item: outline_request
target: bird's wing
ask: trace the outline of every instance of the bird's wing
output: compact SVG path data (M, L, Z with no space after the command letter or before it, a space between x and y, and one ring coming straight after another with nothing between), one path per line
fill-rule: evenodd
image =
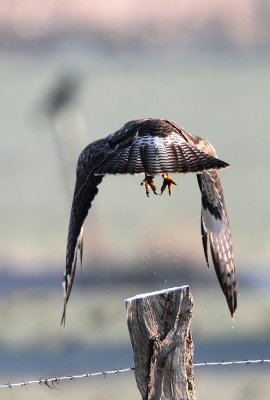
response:
M211 171L196 175L201 192L202 198L201 227L202 239L205 256L208 266L208 239L209 239L212 258L215 270L220 284L226 298L232 317L237 307L237 284L235 272L235 267L233 255L231 233L224 201L224 196L219 176L217 171Z
M78 160L76 181L70 217L66 253L66 264L63 282L64 290L64 307L61 324L65 324L66 307L71 291L76 270L77 258L78 250L80 253L80 258L82 262L83 240L83 224L94 199L98 192L97 186L101 183L103 177L102 175L94 176L94 171L95 169L105 157L99 147L103 147L103 143L99 141L88 146L83 150Z

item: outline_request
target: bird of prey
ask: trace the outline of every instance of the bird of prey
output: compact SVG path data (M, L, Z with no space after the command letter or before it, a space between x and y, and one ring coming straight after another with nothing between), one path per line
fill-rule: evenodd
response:
M213 263L219 282L227 301L232 317L236 309L237 303L237 285L233 255L231 234L220 180L217 170L230 165L218 158L214 148L207 140L197 136L193 136L175 123L165 119L156 119L148 118L131 121L127 123L113 134L89 144L80 154L77 165L77 174L73 200L71 210L67 242L66 257L66 265L63 283L65 295L62 323L65 322L66 307L71 291L75 275L78 251L82 263L83 241L83 224L94 199L98 192L98 186L105 175L116 174L144 174L145 177L141 183L145 188L147 197L152 192L157 195L154 177L159 174L163 176L162 192L167 188L170 195L172 192L172 185L177 183L170 177L169 173L196 173L202 199L201 220L201 230L204 253L208 267L208 240L209 242Z

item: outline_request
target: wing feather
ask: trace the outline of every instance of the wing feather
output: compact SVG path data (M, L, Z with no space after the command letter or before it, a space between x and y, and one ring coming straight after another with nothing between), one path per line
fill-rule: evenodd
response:
M204 224L202 213L201 214L201 233L203 246L205 257L207 263L208 269L209 267L208 250L208 238L207 231Z
M205 257L208 265L208 260L207 243L209 239L211 253L214 266L219 282L225 296L232 316L237 308L237 284L235 272L235 267L232 246L232 242L230 228L224 201L224 196L218 172L214 171L197 174L198 181L202 196L202 204L201 223L202 239Z
M77 174L75 187L71 210L68 233L66 255L66 264L63 282L64 292L64 307L62 317L61 324L65 324L66 310L67 303L71 292L75 275L77 263L77 253L80 252L80 259L82 263L83 247L83 224L94 199L98 192L97 186L102 182L103 175L95 176L93 172L94 170L93 166L97 160L93 159L90 154L86 154L84 149L79 159L77 167ZM95 146L93 146L93 151L95 151Z

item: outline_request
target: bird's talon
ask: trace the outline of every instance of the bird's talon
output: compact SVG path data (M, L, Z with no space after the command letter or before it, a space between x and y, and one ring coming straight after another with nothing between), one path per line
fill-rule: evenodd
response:
M150 188L151 188L154 194L157 195L156 188L156 186L154 184L153 177L149 175L145 175L145 179L141 182L141 186L145 186L146 193L147 197L150 197Z
M163 183L161 189L161 191L160 196L163 193L166 188L167 187L168 187L168 191L170 196L172 192L172 185L177 185L177 183L171 178L169 174L162 174L163 179Z

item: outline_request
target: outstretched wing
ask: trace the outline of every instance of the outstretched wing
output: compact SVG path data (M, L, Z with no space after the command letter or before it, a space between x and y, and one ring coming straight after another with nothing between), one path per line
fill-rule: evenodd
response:
M197 175L198 182L202 196L201 227L202 239L205 256L208 266L208 239L209 239L212 258L215 270L220 284L227 301L232 317L237 307L237 285L232 247L232 242L230 229L225 205L223 192L218 172L214 171L209 171Z
M94 169L102 160L102 154L99 153L98 146L100 142L96 142L86 148L81 154L78 161L76 181L70 216L66 254L66 264L63 282L64 290L64 306L61 324L65 323L66 306L70 295L76 270L77 258L78 250L80 253L80 258L82 263L83 239L83 224L94 199L98 192L97 186L101 183L103 176L97 175L99 176L94 175Z

